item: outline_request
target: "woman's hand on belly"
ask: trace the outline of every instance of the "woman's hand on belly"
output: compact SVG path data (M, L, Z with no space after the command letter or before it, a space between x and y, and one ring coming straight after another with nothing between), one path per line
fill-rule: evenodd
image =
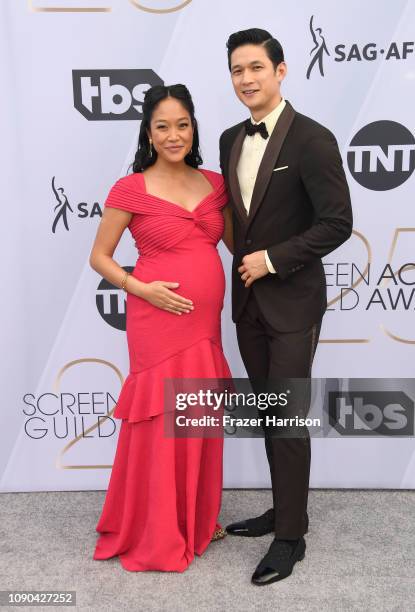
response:
M156 307L171 313L179 315L190 312L194 309L192 301L179 295L171 290L179 287L179 283L175 282L157 281L151 281L153 282L146 283L140 292L140 297Z

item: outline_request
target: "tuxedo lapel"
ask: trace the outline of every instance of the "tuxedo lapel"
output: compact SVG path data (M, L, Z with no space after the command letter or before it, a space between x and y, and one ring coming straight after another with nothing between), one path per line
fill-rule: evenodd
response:
M236 136L230 152L228 175L229 177L229 185L235 208L244 226L248 224L248 218L242 197L237 172L237 167L244 139L246 135L246 131L244 125L242 125Z
M283 144L295 116L295 112L291 104L287 101L285 106L270 137L260 164L252 196L248 219L248 225L251 223L262 201L269 183L273 170L279 156Z

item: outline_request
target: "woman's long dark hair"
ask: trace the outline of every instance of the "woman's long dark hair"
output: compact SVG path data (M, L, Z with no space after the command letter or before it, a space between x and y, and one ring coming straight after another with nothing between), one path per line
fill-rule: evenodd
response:
M185 156L185 162L190 166L196 168L203 163L199 148L199 140L198 127L194 112L194 105L189 91L183 84L175 84L177 85L165 86L159 85L152 87L145 93L142 111L143 116L140 129L138 143L138 147L132 167L134 173L139 173L151 166L157 161L157 153L153 148L150 156L150 145L147 130L149 130L152 116L155 109L160 102L168 97L172 97L178 100L189 113L194 130L192 147L190 152Z

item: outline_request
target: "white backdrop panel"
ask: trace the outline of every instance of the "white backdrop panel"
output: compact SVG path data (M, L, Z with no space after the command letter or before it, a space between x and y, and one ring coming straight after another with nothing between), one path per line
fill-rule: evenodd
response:
M74 106L72 71L89 71L94 80L112 70L151 70L167 84L184 82L193 94L200 129L204 166L218 171L218 139L222 130L248 116L234 95L227 66L225 43L231 32L255 26L270 30L283 44L289 71L282 91L296 109L320 121L335 133L341 150L352 195L356 234L327 260L330 308L325 317L313 372L318 377L413 377L415 335L413 323L414 300L407 309L401 301L394 310L388 299L387 287L409 299L411 287L401 282L381 286L386 303L368 305L383 267L389 262L394 270L414 259L413 175L389 191L363 187L353 176L347 162L350 143L359 130L376 121L394 121L414 133L413 107L415 75L413 44L415 6L406 0L335 3L303 0L293 3L194 0L179 10L165 13L141 10L130 0L39 0L25 1L4 0L0 8L2 78L8 94L2 100L2 167L7 174L3 186L4 250L9 257L2 282L12 289L2 302L3 406L1 414L0 491L104 489L107 485L120 422L100 422L105 410L111 410L129 366L125 333L118 325L125 314L123 294L105 287L87 262L103 202L113 181L127 172L135 152L140 117L130 120L88 120ZM360 487L415 488L414 439L313 439L311 487ZM225 451L225 487L270 486L262 440L226 440ZM245 376L230 315L230 286L228 282L222 321L224 348L234 376ZM370 261L370 284L362 282L345 298L343 311L338 296L343 285L350 288L352 264L362 271ZM123 266L134 266L137 257L129 232L125 233L114 257ZM305 74L314 56L310 20L313 15L314 36L326 42L321 74L316 62L308 80ZM90 81L95 97L91 103L95 114L105 103L104 81ZM52 187L52 178L62 206L66 196L67 229L61 217L52 233L58 202ZM172 0L147 0L146 6L154 10L169 9L179 3ZM226 273L230 280L230 258L221 243L220 250ZM387 177L403 170L401 157L397 157ZM148 82L137 72L137 84ZM89 102L84 86L84 111Z

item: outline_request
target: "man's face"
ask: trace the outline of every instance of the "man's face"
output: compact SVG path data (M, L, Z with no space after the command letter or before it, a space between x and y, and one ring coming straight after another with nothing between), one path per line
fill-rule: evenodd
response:
M275 71L272 61L270 60L264 47L260 45L247 44L237 48L231 55L231 76L234 89L237 96L241 101L245 105L249 108L252 114L263 114L263 116L269 112L278 104L280 97L280 85L286 73L286 66L284 62L280 63Z

